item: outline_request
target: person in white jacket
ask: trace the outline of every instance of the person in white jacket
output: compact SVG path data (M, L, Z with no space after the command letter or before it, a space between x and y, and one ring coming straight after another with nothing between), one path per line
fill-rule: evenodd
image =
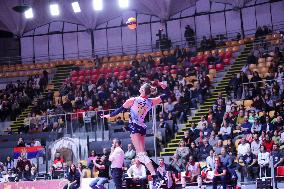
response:
M270 156L269 151L268 153L263 145L261 145L260 148L260 153L258 155L258 163L260 167L260 178L264 175L266 177L268 173L269 169L269 164Z

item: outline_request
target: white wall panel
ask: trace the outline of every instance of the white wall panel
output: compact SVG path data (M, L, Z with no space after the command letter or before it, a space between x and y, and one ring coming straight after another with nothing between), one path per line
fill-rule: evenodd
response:
M91 36L89 33L85 32L79 32L78 35L78 42L79 56L82 57L87 57L85 58L91 57L92 53Z
M24 37L26 38L21 38L21 51L22 63L31 63L33 60L33 37Z
M138 52L148 52L152 50L151 45L151 33L150 24L141 24L143 25L138 25L137 30L137 40ZM145 22L149 22L150 21L150 17L149 15L139 14L137 17L138 24L141 23Z
M67 33L63 35L64 51L65 59L73 59L78 58L78 54L77 37L77 33Z
M226 29L225 24L224 13L214 13L216 14L211 14L210 21L211 19L211 31L213 36L215 36L219 34L226 34Z
M256 8L256 13L257 25L260 26L265 26L263 25L271 26L271 22L270 9L269 4L264 4L262 5L254 7Z
M250 7L246 8L242 10L243 18L244 18L246 19L243 19L243 23L245 32L245 35L249 35L253 33L255 33L256 25L255 11L255 7Z
M51 60L63 59L63 46L62 35L60 34L53 34L55 35L50 35L49 38L49 55Z
M35 36L34 39L34 43L35 57L35 61L37 62L41 62L48 61L48 36L46 35L42 36Z

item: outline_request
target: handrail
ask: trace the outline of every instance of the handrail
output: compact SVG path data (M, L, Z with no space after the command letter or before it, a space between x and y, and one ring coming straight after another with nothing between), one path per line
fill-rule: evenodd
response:
M248 85L260 83L271 82L275 81L279 81L279 79L277 78L273 79L269 79L271 80L262 79L261 81L252 82L242 83L242 85ZM281 79L284 80L284 78Z

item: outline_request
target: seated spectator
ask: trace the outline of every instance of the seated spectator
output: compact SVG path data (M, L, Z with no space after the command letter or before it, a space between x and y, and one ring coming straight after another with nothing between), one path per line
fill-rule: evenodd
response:
M250 123L247 116L244 117L244 122L245 123L241 124L241 133L243 134L247 134L251 133L251 131L252 123Z
M276 129L273 134L272 141L275 143L273 144L280 145L281 143L281 139L278 131Z
M259 136L256 132L254 135L253 133L253 141L251 143L251 153L255 155L255 156L259 156L258 155L260 151L261 141L259 140Z
M274 124L270 122L270 118L271 117L267 116L263 118L265 119L263 125L262 123L261 131L266 131L264 132L270 133L274 131Z
M71 164L69 173L68 174L68 184L65 185L63 189L76 189L80 187L80 175L76 168L75 164Z
M181 179L182 187L186 187L186 181L188 180L190 183L198 181L197 180L198 174L199 176L201 172L200 170L200 166L198 162L195 162L194 158L193 156L189 156L189 161L186 166L186 170L184 174L183 172Z
M26 154L21 154L21 156L19 156L16 166L16 169L20 171L21 172L23 172L26 167L26 165L30 166L28 167L31 168L31 164L30 160L27 159L25 155Z
M213 146L213 150L214 149L216 155L220 155L221 154L221 150L223 147L223 141L219 139L216 146Z
M55 158L53 162L53 167L57 170L63 170L63 165L64 161L63 156L62 158L60 154L58 151L55 155Z
M175 180L176 180L175 176L174 171L170 165L165 164L164 159L165 158L159 158L159 165L157 169L157 176L161 181L161 183L159 184L165 183L166 185L166 189L174 189L175 187Z
M14 162L10 156L7 156L6 161L4 164L6 168L6 171L11 170L15 169L14 168Z
M142 189L146 189L147 180L146 175L146 170L145 166L141 164L141 162L137 159L139 158L135 158L134 163L134 165L130 166L131 167L127 170L127 174L129 178L127 178L126 182L127 188L130 188L131 185L134 186L132 185L136 186L137 184L141 186L139 187Z
M267 135L266 133L265 138L262 142L262 145L266 148L264 149L268 152L271 152L273 147L274 142L275 141L271 140L271 137L268 133Z
M257 63L257 59L254 55L254 53L252 50L250 54L247 58L247 63L248 65L252 64L256 64Z
M197 128L195 123L192 123L190 129L189 130L189 134L191 137L192 141L195 141L199 136L200 130Z
M233 164L233 160L231 156L227 154L226 148L224 147L222 147L221 150L220 160L222 164L223 165L227 167L227 168L231 168L232 164Z
M251 131L252 134L256 133L260 133L261 131L261 125L258 118L254 120L256 121L252 124Z
M213 181L213 189L217 189L217 185L220 183L222 186L222 188L227 188L227 181L230 180L230 174L226 166L222 165L222 164L219 157L217 155L215 158L215 165Z
M236 155L238 155L238 159L243 159L243 157L246 153L247 155L250 150L250 144L246 142L245 138L241 138L240 144L238 146L237 150L238 154Z
M210 144L209 146L208 139L204 138L206 139L203 139L203 145L202 143L199 147L198 156L200 160L205 160L209 155L210 151L212 148L212 147Z
M208 140L209 144L213 147L217 145L219 138L214 131L212 132L211 133L211 134Z
M205 116L201 116L201 120L198 122L197 127L198 130L203 130L205 127L205 125L208 125L207 120L206 122Z
M260 167L260 177L265 177L269 175L269 164L270 156L269 151L268 153L263 145L261 145L260 149L260 153L258 155L258 163Z
M23 181L31 181L32 179L31 174L31 170L29 165L27 164L22 172L22 177L21 177Z
M227 140L227 139L231 138L232 127L231 129L230 125L229 127L226 121L224 121L219 133L221 136L223 140Z
M204 124L204 128L202 129L203 135L205 138L209 138L211 134L212 131L213 133L213 128L210 126L209 126L208 122L207 124Z
M186 147L190 147L191 142L191 138L189 132L190 131L186 131L185 130L184 135L182 139L185 144Z
M206 36L203 36L203 37L200 43L200 50L204 51L209 49L207 47L208 45L208 39L207 41Z
M189 147L185 146L185 142L182 140L180 140L179 145L180 146L176 149L176 153L180 158L185 159L187 159L190 152L189 149Z
M134 159L136 155L136 152L133 145L132 144L128 144L128 149L125 153L124 160L124 164L126 167L130 167L132 159Z
M90 187L93 189L98 188L104 188L104 184L108 182L109 177L110 163L106 157L107 156L103 156L105 155L101 156L99 162L94 161L94 166L99 173L98 172L98 177L97 177L90 183Z
M257 155L255 155L249 151L243 156L243 158L239 160L239 162L241 169L241 182L244 182L244 178L245 176L249 179L247 180L253 180L257 178L258 169L257 160Z
M197 147L195 142L191 142L190 149L190 153L195 159L196 161L199 154L199 149Z
M176 174L181 172L185 171L186 167L186 160L181 158L182 157L180 157L175 153L171 159L170 164L175 170L175 172Z
M31 171L31 177L29 178L33 181L36 180L36 179L38 175L37 170L35 166L32 166L31 169L30 173Z
M211 170L211 171L215 169L215 159L216 155L213 149L211 151L210 149L210 154L209 155L206 159L206 162L207 170Z
M26 145L23 139L23 138L20 137L17 144L17 147L26 147Z

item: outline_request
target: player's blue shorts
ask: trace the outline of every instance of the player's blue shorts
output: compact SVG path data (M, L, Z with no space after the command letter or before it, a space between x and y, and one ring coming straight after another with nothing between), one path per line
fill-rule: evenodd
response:
M146 134L146 128L145 128L134 123L129 123L128 127L127 128L127 129L130 133L131 134L139 133L140 134L143 136L147 135Z

